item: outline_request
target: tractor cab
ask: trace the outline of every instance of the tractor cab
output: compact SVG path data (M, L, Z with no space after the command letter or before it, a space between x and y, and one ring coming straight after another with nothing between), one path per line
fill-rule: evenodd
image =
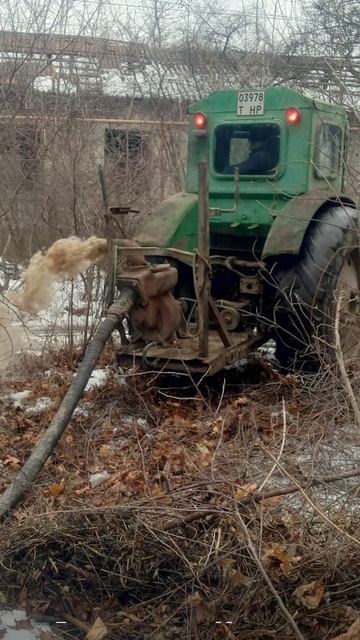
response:
M297 254L305 230L315 212L326 202L343 195L345 203L349 201L345 194L345 161L348 126L346 112L341 106L322 102L285 87L272 87L262 90L219 91L189 106L188 154L185 192L168 197L137 236L142 244L156 237L158 245L192 250L197 247L198 175L199 162L206 161L208 165L208 190L210 217L211 251L231 251L241 244L246 252L254 250L260 258L281 253ZM294 218L293 238L285 246L280 231L285 229L288 218Z
M220 217L213 217L211 224L214 236L227 236L230 226L232 237L257 237L259 251L262 237L264 241L275 218L292 198L305 194L327 192L330 198L334 193L343 193L345 187L344 162L347 134L347 119L345 110L337 105L323 103L284 87L273 87L260 91L219 91L189 107L188 165L186 189L189 193L198 191L197 165L201 159L208 158L209 166L209 194L210 208L224 212ZM239 194L237 204L235 200L237 189Z
M214 194L224 194L233 191L228 178L237 167L247 193L277 193L281 190L290 196L326 187L328 181L340 192L343 188L344 171L341 161L344 155L347 127L346 111L337 105L320 102L283 87L273 87L260 91L223 91L217 92L189 107L189 125L188 166L186 191L196 191L197 164L204 155L208 156L210 169L209 192ZM251 165L249 158L259 149L264 149L268 154L267 162Z

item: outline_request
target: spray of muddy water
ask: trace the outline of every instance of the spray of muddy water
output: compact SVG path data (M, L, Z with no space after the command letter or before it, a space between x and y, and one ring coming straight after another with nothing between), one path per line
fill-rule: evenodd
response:
M19 329L13 328L13 322L25 312L34 314L48 307L51 303L53 295L53 283L60 281L67 280L75 277L99 260L105 255L107 244L105 238L91 237L85 241L74 236L56 241L45 253L38 251L31 259L29 265L22 275L23 284L21 290L15 293L5 293L0 304L0 366L6 362L19 345Z

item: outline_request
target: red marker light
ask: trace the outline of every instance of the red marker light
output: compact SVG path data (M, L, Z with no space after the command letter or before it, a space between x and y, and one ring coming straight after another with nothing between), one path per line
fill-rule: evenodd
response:
M193 122L197 129L205 129L207 124L207 120L205 115L202 113L196 113L194 116Z
M295 107L291 107L286 110L285 114L285 118L287 122L291 125L296 125L301 121L302 115L301 117L301 112Z

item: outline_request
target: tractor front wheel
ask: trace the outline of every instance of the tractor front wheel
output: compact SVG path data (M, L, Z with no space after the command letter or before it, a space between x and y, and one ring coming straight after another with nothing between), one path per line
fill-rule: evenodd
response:
M276 355L280 365L286 368L313 370L318 367L322 361L332 359L335 353L335 326L340 338L341 348L345 359L356 357L360 341L360 260L358 232L358 214L356 210L345 206L333 206L316 215L316 219L312 221L305 236L300 254L296 262L288 269L283 265L279 268L277 290L273 317L275 322Z

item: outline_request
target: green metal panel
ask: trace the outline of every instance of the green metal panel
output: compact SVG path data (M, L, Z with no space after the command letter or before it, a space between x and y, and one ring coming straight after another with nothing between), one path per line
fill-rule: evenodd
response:
M144 246L174 247L186 250L191 250L196 247L197 239L197 211L198 195L187 193L178 193L164 201L160 206L156 213L149 217L136 237L137 241Z
M285 254L290 254L297 255L300 250L305 233L311 221L314 217L317 211L327 202L334 204L335 206L343 203L353 205L353 201L348 197L339 198L335 197L333 191L314 191L291 199L282 209L274 221L266 240L262 253L262 258L265 259L274 256Z
M261 237L265 238L272 224L274 216L284 204L284 201L265 198L248 197L240 199L240 203L235 212L226 212L219 215L215 215L210 218L210 225L211 233L221 235L234 235L234 243L239 244L239 238L244 237ZM221 206L225 208L231 208L235 201L221 197L213 198L210 198L210 207L214 207L215 210Z

